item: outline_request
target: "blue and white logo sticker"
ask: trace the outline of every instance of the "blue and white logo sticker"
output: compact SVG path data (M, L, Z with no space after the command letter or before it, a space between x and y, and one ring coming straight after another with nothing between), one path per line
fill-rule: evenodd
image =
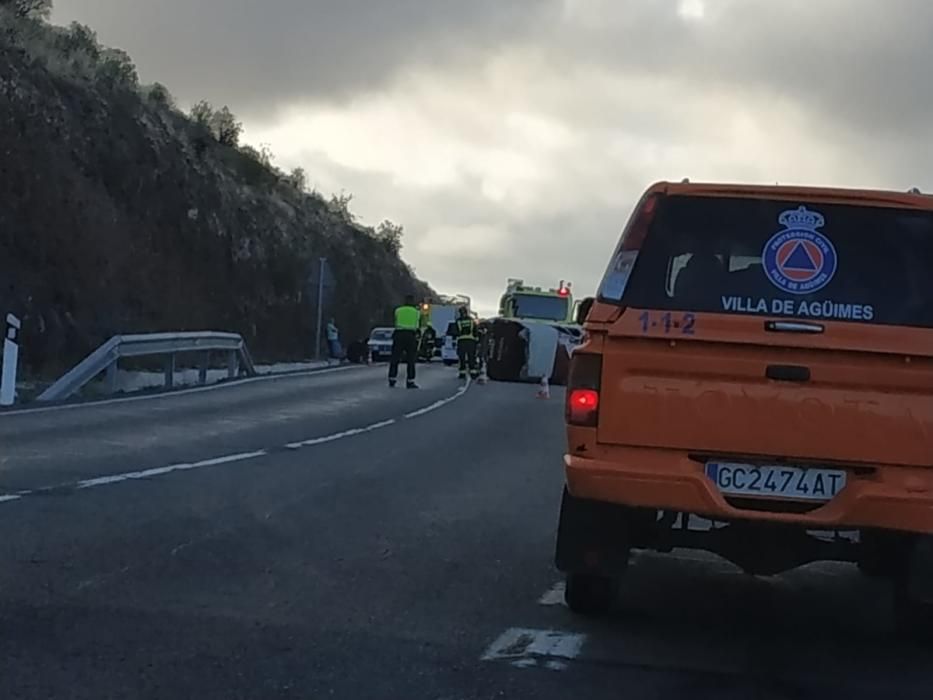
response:
M766 242L762 254L762 262L765 274L771 283L782 291L800 295L807 294L820 290L832 280L837 268L837 256L834 246L826 236L816 230L825 224L824 216L801 205L795 210L787 210L781 213L777 220L785 227Z

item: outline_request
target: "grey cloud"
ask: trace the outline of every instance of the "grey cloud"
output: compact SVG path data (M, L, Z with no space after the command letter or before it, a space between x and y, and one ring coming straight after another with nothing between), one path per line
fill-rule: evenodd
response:
M229 104L239 113L256 113L304 99L345 99L361 91L376 89L411 65L480 64L484 54L500 43L525 32L540 9L550 4L550 0L525 0L505 2L494 0L217 0L56 0L55 22L78 20L95 28L104 42L126 49L135 58L145 80L164 82L178 97L189 102L204 97Z
M365 224L373 224L386 216L405 225L403 256L442 292L471 294L479 303L494 304L509 277L521 277L534 284L555 285L561 279L573 281L577 296L593 293L641 184L631 181L631 196L621 195L615 205L609 206L590 200L583 193L578 197L575 206L557 214L531 212L520 215L506 203L493 203L481 195L479 182L466 180L458 185L429 191L400 187L387 175L348 168L335 163L322 154L304 154L295 157L325 182L339 183L356 196L355 207L366 214ZM498 227L507 235L495 246L465 244L462 240L450 240L450 251L432 250L430 254L419 253L420 242L433 230L449 226L467 231L474 227Z
M901 134L905 128L929 134L933 87L926 74L933 59L933 2L914 0L882 3L866 0L705 0L706 17L698 22L682 19L673 0L229 0L56 0L56 20L79 19L97 28L105 41L126 48L135 58L146 80L163 82L185 102L203 98L230 104L239 115L270 118L269 110L304 100L349 100L361 92L383 89L395 78L416 67L449 68L460 73L481 69L489 58L505 48L521 45L537 49L554 73L596 71L679 82L685 91L744 93L759 106L797 104L821 119L872 134ZM564 7L590 7L578 23Z
M933 3L917 0L881 3L867 0L706 0L703 20L684 20L673 0L471 0L329 0L162 0L57 0L57 20L76 18L98 28L103 40L130 50L146 79L164 81L179 97L229 103L237 114L272 122L265 109L309 100L350 102L375 91L398 103L414 99L392 83L412 69L427 68L434 73L433 91L463 90L488 120L456 119L447 101L419 95L414 109L426 110L461 141L488 144L508 107L490 100L482 73L493 58L505 56L517 76L508 85L519 107L555 119L573 131L577 144L558 162L543 166L560 168L535 196L561 205L520 210L483 196L481 176L464 172L455 185L422 189L400 185L392 175L343 167L321 154L279 153L282 166L302 165L324 193L344 189L357 195L354 206L371 224L386 216L406 226L405 257L439 289L494 300L508 276L523 276L546 285L563 277L576 281L578 294L592 292L634 199L655 175L672 179L712 172L739 180L764 178L836 177L835 184L933 188L931 111L933 99L927 68L933 61ZM463 253L419 252L419 243L443 226L460 231L494 226L507 234L496 246ZM793 119L788 129L765 144L780 154L731 150L745 143L717 121L742 111L750 120ZM563 10L570 5L596 8L578 23ZM617 155L607 146L619 133L629 139ZM686 164L690 172L657 172L670 163Z
M928 67L933 59L933 5L925 0L905 0L885 3L853 0L786 0L782 2L743 0L706 0L706 17L700 21L686 21L677 15L676 3L630 0L623 6L620 2L605 22L569 31L554 29L549 42L560 53L555 63L573 58L597 70L679 81L685 89L761 95L760 104L772 100L776 106L790 102L812 111L818 118L835 120L843 129L847 125L880 134L901 132L906 128L930 131L929 113L933 105L933 88L928 78Z

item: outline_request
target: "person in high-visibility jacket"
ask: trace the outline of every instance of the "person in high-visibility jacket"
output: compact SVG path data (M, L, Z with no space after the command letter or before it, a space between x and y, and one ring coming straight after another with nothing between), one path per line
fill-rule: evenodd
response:
M479 368L477 360L477 351L479 334L476 321L470 316L466 307L461 307L458 311L457 320L451 323L447 332L457 338L457 350L459 361L459 378L466 379L468 369L471 376L475 380L479 375Z
M418 342L418 336L421 320L421 310L416 306L413 295L406 295L404 304L396 308L394 312L395 324L391 358L388 377L389 386L394 387L397 382L399 363L405 361L407 368L407 389L417 389L416 378L416 366Z

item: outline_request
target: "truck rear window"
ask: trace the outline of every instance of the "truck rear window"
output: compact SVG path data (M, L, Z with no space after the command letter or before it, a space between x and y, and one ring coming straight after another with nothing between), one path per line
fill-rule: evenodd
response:
M560 297L526 294L515 294L512 299L514 316L519 317L547 320L562 321L567 319L569 311L568 306L569 300L565 297Z
M922 211L866 206L736 198L669 196L660 199L645 238L637 250L617 251L617 257L628 257L629 279L612 279L612 265L606 277L618 298L601 291L602 298L638 308L744 314L933 327L933 214Z

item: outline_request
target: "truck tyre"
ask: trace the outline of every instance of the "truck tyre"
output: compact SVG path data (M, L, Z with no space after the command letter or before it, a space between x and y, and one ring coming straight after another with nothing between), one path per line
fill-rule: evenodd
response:
M561 503L555 552L555 564L558 569L566 574L586 574L614 579L622 575L627 567L635 530L632 509L609 503L574 497L565 486Z

